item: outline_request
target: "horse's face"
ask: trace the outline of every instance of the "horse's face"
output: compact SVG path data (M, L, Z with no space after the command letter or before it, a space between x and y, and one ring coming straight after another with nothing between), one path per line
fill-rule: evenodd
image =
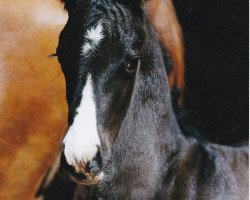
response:
M73 180L85 184L93 184L99 181L103 176L100 170L101 160L101 155L108 154L119 130L119 128L128 108L133 89L136 72L140 64L141 51L145 41L145 35L143 25L143 12L139 4L135 3L132 5L111 1L103 1L87 0L85 1L74 1L66 2L66 8L69 13L69 19L61 34L59 42L57 54L66 80L67 92L67 100L69 108L68 120L69 124L68 131L63 141L63 147L61 161L61 168L63 168L63 172Z

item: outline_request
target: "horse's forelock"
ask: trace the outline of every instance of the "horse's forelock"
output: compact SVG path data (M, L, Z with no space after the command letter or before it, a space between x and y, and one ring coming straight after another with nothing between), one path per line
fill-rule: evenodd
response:
M132 6L136 6L139 5L140 6L145 2L149 0L116 0L114 1L120 2L124 4L130 5ZM68 9L68 7L71 7L69 6L75 3L77 3L80 1L78 0L58 0L61 2L65 5L65 9L69 10ZM89 1L87 0L81 0L84 1ZM99 0L95 0L97 1Z
M142 4L147 0L115 0L126 4L134 5L138 4Z

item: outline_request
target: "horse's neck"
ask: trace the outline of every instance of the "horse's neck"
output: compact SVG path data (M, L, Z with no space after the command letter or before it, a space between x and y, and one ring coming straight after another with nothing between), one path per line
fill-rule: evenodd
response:
M172 107L172 103L170 94L170 90L167 79L167 75L165 69L163 59L162 52L155 34L148 23L148 38L150 38L149 44L146 52L147 56L142 60L142 66L139 73L136 84L132 99L130 111L134 114L135 113L141 114L140 119L138 119L137 124L143 124L144 128L142 128L145 132L149 132L149 137L156 137L155 142L164 146L167 151L169 152L165 152L170 155L173 151L179 150L182 144L188 145L188 143L181 132L176 120L174 112ZM153 132L155 135L151 136ZM139 123L142 121L144 123Z
M122 143L127 142L128 147L124 145L125 148L130 149L136 146L136 149L143 149L145 145L149 150L156 148L160 145L168 152L165 152L167 155L176 150L177 146L183 143L187 143L178 126L172 106L169 86L167 80L167 75L165 69L161 50L157 39L154 32L148 23L147 25L147 33L149 38L147 52L143 52L147 55L142 58L141 68L137 74L134 89L129 108L126 115L117 138L118 142L120 138ZM154 155L158 153L157 150Z
M150 29L148 37L150 39L146 52L142 52L143 57L141 60L141 66L137 73L134 88L128 110L121 124L120 129L117 135L111 150L110 158L104 157L104 181L98 186L101 196L104 196L104 199L124 199L124 195L128 199L154 199L159 187L167 173L168 162L173 159L179 150L186 141L181 133L176 121L172 107L169 87L167 81L167 76L165 70L161 51L157 39Z
M155 195L158 193L159 185L167 174L168 163L178 154L179 149L185 141L177 125L171 105L171 101L168 88L166 82L166 78L164 69L158 69L152 73L153 77L149 78L148 75L139 75L128 111L124 119L112 149L112 157L106 171L109 180L103 182L102 189L102 193L106 199L123 199L125 194L130 199L155 199Z

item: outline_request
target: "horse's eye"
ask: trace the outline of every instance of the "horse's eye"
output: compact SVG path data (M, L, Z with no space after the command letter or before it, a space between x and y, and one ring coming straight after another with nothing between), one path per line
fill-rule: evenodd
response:
M136 72L137 69L140 65L140 58L138 57L134 57L136 58L132 58L128 64L127 62L126 71L131 74Z

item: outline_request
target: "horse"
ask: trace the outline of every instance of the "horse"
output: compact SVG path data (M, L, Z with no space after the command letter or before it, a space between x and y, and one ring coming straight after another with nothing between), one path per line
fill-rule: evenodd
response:
M166 75L162 52L157 38L143 9L143 2L138 0L65 0L65 6L69 16L68 20L60 35L57 54L66 82L66 97L69 109L68 116L68 129L62 144L60 172L61 176L83 185L91 185L91 191L92 197L85 195L85 199L145 199L248 199L248 146L231 147L200 141L194 138L184 136L180 130L175 118L171 102L170 90Z
M1 110L0 127L1 142L2 153L0 157L1 162L0 183L0 199L33 199L44 175L49 168L55 169L51 165L56 155L55 146L59 150L61 138L63 134L63 127L66 121L67 109L64 99L64 84L63 77L60 73L60 67L56 61L47 57L49 54L53 53L56 46L56 37L66 20L66 15L61 11L59 2L53 1L35 0L25 3L19 0L15 0L10 3L1 2L1 17L0 22L2 29L2 33L0 37L0 42L2 49L0 57L1 64L0 71L0 88L1 92L0 99ZM57 185L47 191L50 195L54 193L49 191L56 189L60 190L66 183L57 179L53 180ZM51 174L49 179L42 183L42 190L38 190L38 195L42 192L47 189L47 183L51 181ZM179 25L176 21L170 25L173 28ZM66 199L70 199L65 193L61 193ZM177 49L170 50L174 56ZM155 11L152 16L160 16ZM172 38L179 38L175 35L171 35ZM33 78L39 74L39 78L35 79ZM175 61L173 55L173 63L179 63ZM69 185L70 191L72 190L72 185ZM17 169L23 169L17 173ZM165 38L166 34L160 37ZM30 159L26 159L28 154ZM175 76L179 77L178 72ZM46 17L43 16L45 11Z
M41 0L24 1L20 0L14 0L10 2L0 1L0 8L1 13L0 24L1 29L0 40L1 51L0 56L0 111L1 115L0 120L0 147L1 151L0 158L0 199L13 200L25 200L34 199L35 194L44 175L56 156L56 149L60 151L60 143L62 136L63 128L67 121L67 105L64 100L65 96L65 85L63 76L60 72L60 66L56 59L49 59L48 55L55 52L57 36L66 21L66 14L60 8L60 3L55 1Z
M184 76L185 67L184 62L184 48L181 28L177 18L173 4L171 0L161 1L156 0L147 2L146 6L148 11L149 19L151 23L155 28L158 37L161 42L162 48L167 49L171 58L172 65L166 65L168 73L168 78L170 86L172 93L172 101L176 106L176 111L180 109L182 110L183 101L183 92L185 83ZM71 194L73 194L74 188L74 184L61 180L55 172L58 166L58 159L56 159L53 165L49 169L43 179L42 183L36 193L36 197L46 199L60 198L61 199L71 199ZM63 193L58 194L56 191L60 191L64 187ZM75 192L77 194L79 190L79 186ZM164 19L163 21L158 19Z

